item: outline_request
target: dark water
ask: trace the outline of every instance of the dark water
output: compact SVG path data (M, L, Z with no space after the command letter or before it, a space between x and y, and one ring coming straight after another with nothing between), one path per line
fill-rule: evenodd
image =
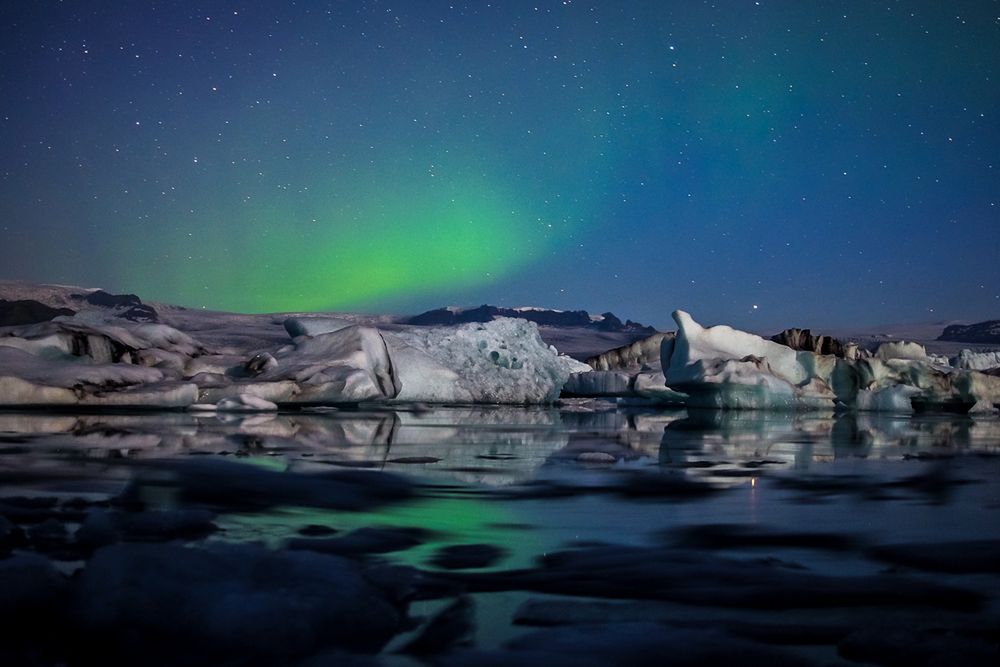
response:
M269 550L334 553L361 564L368 579L379 579L385 565L407 565L409 598L400 606L412 621L376 643L381 663L528 664L558 656L575 664L602 664L614 644L629 641L638 653L614 657L623 664L648 664L672 642L727 654L689 652L692 660L710 662L744 654L772 664L829 664L852 659L888 665L922 645L909 664L992 662L1000 636L1000 423L994 418L629 410L602 403L582 402L555 408L376 408L249 416L20 414L0 414L0 513L15 527L6 552L45 555L67 579L72 600L96 550L111 543L225 551L227 543L262 545ZM84 621L69 615L64 646L33 652L21 647L13 657L48 664L93 658L93 648L73 635ZM406 648L432 626L445 637ZM304 650L273 658L293 662L314 652ZM255 664L251 657L234 655L233 664ZM884 631L871 635L873 618Z

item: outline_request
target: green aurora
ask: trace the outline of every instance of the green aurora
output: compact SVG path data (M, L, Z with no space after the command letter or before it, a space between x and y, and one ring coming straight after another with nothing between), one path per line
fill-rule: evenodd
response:
M352 208L321 202L295 210L279 203L254 207L254 211L238 224L206 224L195 233L187 226L161 235L157 242L146 246L158 253L145 261L120 263L121 283L132 285L148 299L169 301L183 294L189 304L239 312L307 311L356 307L401 293L419 294L450 285L473 286L490 282L533 260L549 240L525 222L526 218L493 190L480 186L388 192L384 198L373 197L368 206ZM162 260L158 257L164 247L170 249ZM142 270L143 265L157 267L154 271Z

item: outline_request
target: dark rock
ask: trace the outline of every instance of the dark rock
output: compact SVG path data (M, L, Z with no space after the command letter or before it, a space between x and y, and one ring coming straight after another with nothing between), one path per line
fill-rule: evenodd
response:
M953 325L947 326L937 340L970 343L1000 343L1000 320L990 320L968 325Z
M849 551L858 547L856 539L837 533L807 532L786 532L758 525L718 524L686 527L671 533L673 545L684 548L709 549L716 550L738 548L780 548L811 549L835 551Z
M111 545L121 540L120 530L114 518L114 513L102 510L98 510L90 513L77 530L75 534L76 543L83 549L87 551L93 551L101 547Z
M436 552L430 561L432 565L439 568L451 570L489 567L497 562L506 553L504 549L491 544L461 544L443 547Z
M610 312L606 312L601 315L601 319L594 325L594 328L600 331L619 331L625 328L625 324L616 316Z
M401 612L365 579L357 565L347 559L307 552L274 552L260 547L219 545L204 549L167 545L122 544L98 550L80 575L75 611L86 644L81 647L81 664L100 657L102 662L140 655L144 664L168 664L286 664L330 649L375 652L401 627Z
M321 652L302 661L296 664L296 667L378 667L383 664L376 657L367 655L334 650L330 650Z
M293 550L306 550L339 555L357 555L394 552L411 548L422 543L428 532L418 528L387 528L365 527L350 532L343 536L326 539L297 538L288 541L288 547Z
M277 367L278 363L274 357L269 352L260 352L252 357L244 363L243 368L244 374L249 377L253 377L267 371Z
M60 549L68 543L69 539L69 533L64 523L53 518L32 526L26 531L29 542L33 548L39 551L46 552Z
M914 396L910 401L914 412L918 414L954 414L963 415L969 413L976 404L976 400L968 399L964 399L960 397L949 397L941 399L929 398Z
M464 587L438 577L433 573L419 570L413 567L389 564L384 560L376 559L364 564L364 572L367 580L381 592L385 598L397 605L403 605L414 600L433 600L456 597L464 593Z
M471 637L475 627L473 619L474 606L471 597L463 596L458 598L435 615L430 620L417 636L399 649L397 653L419 656L436 655L453 649L458 646L467 646L471 644Z
M72 294L72 298L79 300L91 305L118 310L117 317L137 322L158 322L158 313L152 307L142 303L138 296L131 294L114 295L102 290L96 290L86 294Z
M458 310L458 311L446 308L434 309L412 317L407 320L407 324L427 326L448 326L458 324L474 322L489 322L499 315L500 309L492 306L483 305L477 308Z
M854 627L843 622L833 623L823 618L816 621L791 623L787 620L761 621L748 620L744 617L707 612L701 614L687 605L647 601L630 601L614 602L556 599L529 599L517 608L513 620L514 624L544 627L601 623L629 623L650 621L683 627L716 628L745 639L773 644L805 645L836 644L850 633Z
M46 497L5 497L0 499L0 515L4 516L11 521L18 524L38 524L53 518L63 520L84 516L82 512L71 510L67 511L61 510L57 505L57 499Z
M180 501L230 509L262 510L279 505L318 507L332 509L361 510L410 498L414 492L412 483L399 476L377 471L349 469L313 474L273 471L233 461L201 459L191 459L183 461L166 462L156 467L171 474L172 480L164 480L162 474L135 479L120 500L127 505L140 497L145 487L173 486L179 493Z
M58 503L58 499L54 497L40 496L7 496L0 499L0 503L12 507L28 509L50 509L55 508Z
M26 618L43 617L53 613L54 608L61 604L68 587L66 578L58 572L48 559L34 554L19 554L0 561L0 627L5 627L12 621L18 621L23 625Z
M10 553L12 549L22 546L25 542L25 535L22 529L2 515L0 515L0 558L4 557Z
M694 480L685 475L669 472L645 472L625 471L614 476L617 483L610 487L612 491L629 498L658 498L691 499L703 498L716 493L720 490L710 484Z
M111 512L100 510L91 512L76 533L76 541L81 547L92 550L121 541L144 541L155 542L177 540L191 541L203 538L217 530L214 521L215 515L207 510L197 509L180 509L165 511Z
M824 335L813 335L810 329L789 328L771 337L772 341L800 351L807 351L827 355L833 355L844 358L844 345L838 340L832 337Z
M937 628L906 627L898 628L871 627L857 630L838 645L839 654L850 660L892 667L950 667L957 664L966 667L993 667L998 664L998 647L996 639L989 641L980 638L965 636L954 631L943 631Z
M102 290L96 290L86 294L76 294L72 295L73 298L84 301L89 304L109 308L126 308L138 305L142 303L138 296L131 294L126 294L114 295Z
M539 568L505 571L501 573L438 573L475 590L525 590L551 594L623 599L672 601L702 606L720 606L757 609L788 609L914 605L962 610L975 610L982 606L982 595L973 591L899 575L867 576L826 576L791 568L774 561L743 561L718 557L702 552L687 552L671 548L610 546L556 552L545 555Z
M967 574L968 573L1000 573L1000 540L991 539L949 542L915 543L884 545L871 548L867 553L873 558L898 565L929 571Z
M58 316L73 316L76 312L68 308L54 308L33 300L15 300L11 301L0 299L0 326L14 326L34 324L51 320Z
M805 665L810 663L785 651L752 643L716 630L677 628L646 622L604 624L600 623L543 630L519 638L507 644L505 651L458 651L444 657L440 664L454 666L546 665L556 667L585 667L611 665L623 667L702 667L706 665L745 665L782 667Z
M67 633L65 614L70 593L70 581L57 571L49 559L35 554L21 554L0 560L0 664L45 667L67 663L59 654Z

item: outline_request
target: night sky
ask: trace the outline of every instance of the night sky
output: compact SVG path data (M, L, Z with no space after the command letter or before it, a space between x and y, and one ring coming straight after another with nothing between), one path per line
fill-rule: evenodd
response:
M607 1L107 2L4 2L0 17L0 278L99 286L183 305L252 312L328 309L413 312L444 305L531 305L603 311L666 327L670 311L681 306L702 320L751 328L1000 318L1000 2Z

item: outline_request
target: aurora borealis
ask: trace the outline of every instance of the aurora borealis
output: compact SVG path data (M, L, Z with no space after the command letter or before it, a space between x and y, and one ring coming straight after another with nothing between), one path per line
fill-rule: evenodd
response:
M1000 180L996 163L1000 150L1000 5L996 2L579 2L427 2L20 2L0 7L0 278L69 283L138 293L143 299L248 312L338 309L414 312L442 305L527 305L604 310L665 327L676 307L742 327L996 318L1000 309Z

